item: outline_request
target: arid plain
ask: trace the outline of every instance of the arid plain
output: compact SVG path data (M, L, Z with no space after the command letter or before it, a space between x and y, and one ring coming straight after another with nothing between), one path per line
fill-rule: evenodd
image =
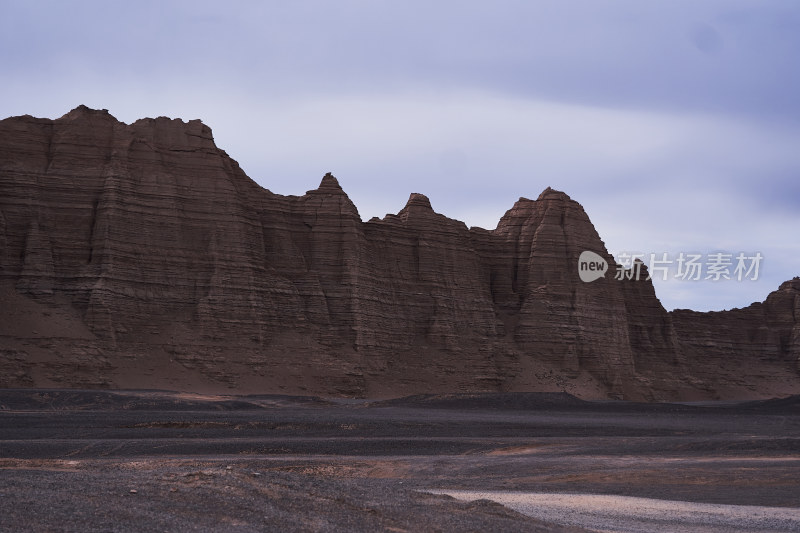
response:
M385 401L328 400L314 397L264 396L215 397L150 391L3 390L0 396L0 531L61 531L329 531L348 530L401 531L575 531L608 530L603 514L616 505L623 513L612 520L616 531L796 531L800 523L800 402L795 398L740 404L640 404L624 402L586 402L565 394L424 395ZM539 498L537 518L489 500L508 493ZM628 504L645 500L614 499L618 496L641 498L669 509L656 517ZM700 515L685 509L699 503ZM591 497L612 497L593 504Z

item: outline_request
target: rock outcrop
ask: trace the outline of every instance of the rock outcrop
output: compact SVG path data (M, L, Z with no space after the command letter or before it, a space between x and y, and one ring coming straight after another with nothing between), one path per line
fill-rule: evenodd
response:
M781 284L778 290L771 293L763 303L754 303L745 308L727 311L702 313L686 310L676 310L670 313L679 341L679 347L694 378L707 387L711 384L715 393L725 397L747 394L773 396L783 394L797 383L798 376L787 370L793 367L800 373L800 276ZM725 376L724 380L718 379L719 374Z
M616 280L610 275L586 284L578 278L578 256L586 249L598 253L614 271L617 267L581 206L563 193L548 188L535 200L520 198L492 231L470 227L435 212L428 198L415 192L397 214L364 222L334 176L326 173L319 187L299 197L277 195L256 185L213 140L211 130L199 121L144 119L127 126L107 113L80 107L56 120L14 117L0 122L0 386L121 387L210 391L313 393L379 397L423 392L565 390L589 397L618 397L655 400L763 396L800 391L800 280L788 281L762 304L723 313L665 312L648 280ZM742 376L742 366L761 370Z

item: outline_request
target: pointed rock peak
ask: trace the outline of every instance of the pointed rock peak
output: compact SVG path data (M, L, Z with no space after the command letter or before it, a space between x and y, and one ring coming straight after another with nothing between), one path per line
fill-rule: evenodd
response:
M332 173L328 172L323 177L318 188L306 191L306 195L315 196L332 196L341 197L351 204L349 198L340 185L336 177ZM352 210L356 210L353 204Z
M794 279L783 282L779 287L779 291L800 291L800 277L794 277Z
M432 211L432 207L429 199L426 195L419 193L411 193L408 201L406 205L406 208L417 206L426 208Z
M90 108L84 105L80 105L62 116L60 119L74 120L86 117L98 117L109 118L116 120L109 112L107 109L98 110Z
M320 199L329 205L337 205L337 209L340 214L347 212L355 218L360 220L360 216L357 209L348 196L341 187L338 181L329 171L323 177L318 188L307 191L303 198L313 198Z
M504 215L503 219L507 217L525 212L529 212L537 207L535 201L525 197L520 197L513 205Z
M553 199L568 200L572 199L565 193L548 187L538 196L537 202L546 199Z
M527 207L531 207L535 202L535 201L525 197L521 197L513 204L512 209Z
M417 193L412 193L409 198L407 204L399 211L398 216L402 221L407 222L410 220L427 220L432 216L436 215L432 208L429 198L423 194Z
M343 191L336 177L332 173L328 172L323 177L318 190L334 190Z

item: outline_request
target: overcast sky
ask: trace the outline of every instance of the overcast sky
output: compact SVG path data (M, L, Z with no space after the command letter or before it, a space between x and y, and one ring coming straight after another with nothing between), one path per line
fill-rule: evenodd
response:
M411 192L427 194L437 212L490 230L520 196L535 198L548 186L564 191L583 205L609 250L663 254L675 261L681 252L705 254L720 252L735 255L761 253L758 280L656 280L656 291L665 307L713 310L740 307L762 300L783 281L800 274L800 9L797 0L441 1L174 1L0 1L0 118L25 114L55 119L80 104L103 109L128 124L142 117L200 118L213 129L217 145L234 157L249 176L275 193L298 195L317 187L324 172L333 171L365 220L401 210Z

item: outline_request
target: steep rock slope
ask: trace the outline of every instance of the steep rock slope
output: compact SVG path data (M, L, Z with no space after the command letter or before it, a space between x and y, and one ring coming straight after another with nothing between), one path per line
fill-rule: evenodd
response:
M763 303L754 303L745 308L721 312L702 313L686 310L675 310L670 314L680 341L679 345L693 376L704 384L713 384L716 393L725 396L741 395L743 390L768 396L783 394L797 383L798 375L786 369L800 370L800 276L781 284L779 289L769 294ZM725 376L724 380L718 379L719 374Z
M565 194L548 188L535 200L520 198L492 231L472 228L435 212L426 196L414 193L398 214L364 222L336 179L327 173L318 188L299 197L276 195L252 182L227 154L215 146L210 129L199 121L144 119L126 126L107 113L79 107L57 120L15 117L0 122L0 386L160 387L203 391L282 392L383 396L434 391L566 390L589 396L665 399L757 395L769 383L770 391L798 389L798 282L787 282L763 304L721 314L664 311L648 280L616 280L610 275L588 284L580 281L577 269L579 253L591 249L617 268L582 207ZM764 370L754 382L735 378L734 367L758 364Z

